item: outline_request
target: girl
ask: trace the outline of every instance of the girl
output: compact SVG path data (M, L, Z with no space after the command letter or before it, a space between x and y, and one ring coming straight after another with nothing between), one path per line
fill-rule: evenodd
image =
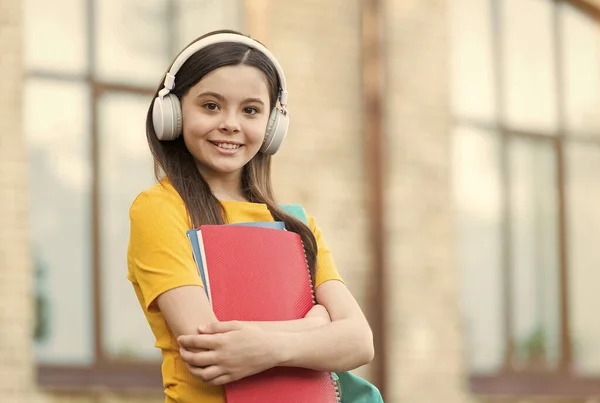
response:
M155 173L159 183L138 195L130 209L130 239L128 253L128 276L163 356L162 371L166 402L201 403L225 402L222 385L277 366L293 366L325 371L347 371L369 363L374 355L371 330L360 308L342 281L319 229L311 216L308 226L278 208L272 191L270 173L270 155L276 151L287 131L286 90L285 78L277 61L261 44L234 31L215 31L199 38L182 51L165 77L148 112L146 124L148 142L155 161ZM201 225L273 220L284 221L287 229L298 233L304 242L318 303L302 320L279 322L218 322L210 307L194 262L186 231Z

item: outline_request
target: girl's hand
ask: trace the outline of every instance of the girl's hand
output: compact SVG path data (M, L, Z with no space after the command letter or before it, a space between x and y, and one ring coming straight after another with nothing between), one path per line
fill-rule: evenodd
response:
M266 370L278 365L281 361L278 356L277 342L278 338L272 333L261 330L258 326L241 322L234 321L230 322L215 322L199 328L200 335L183 335L178 338L181 358L187 363L188 368L192 374L208 384L215 385L222 385Z
M327 310L324 306L318 304L313 306L309 312L305 316L305 318L310 318L319 321L321 326L331 323L331 319L329 314Z

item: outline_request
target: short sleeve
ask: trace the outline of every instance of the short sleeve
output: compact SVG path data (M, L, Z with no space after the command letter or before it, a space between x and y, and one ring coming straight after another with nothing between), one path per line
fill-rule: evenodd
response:
M321 230L316 224L314 217L308 217L308 224L316 239L318 249L316 271L315 288L316 288L323 283L330 280L334 280L343 281L336 267L330 250L324 241Z
M130 209L130 236L128 256L130 280L137 282L142 293L146 309L151 310L156 310L154 303L157 297L167 291L178 287L192 285L203 286L196 268L186 231L190 229L189 219L183 202L176 193L164 188L156 187L151 190L140 194L133 203Z

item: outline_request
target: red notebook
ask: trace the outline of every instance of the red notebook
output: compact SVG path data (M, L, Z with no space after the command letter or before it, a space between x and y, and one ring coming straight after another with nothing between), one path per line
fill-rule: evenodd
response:
M298 234L282 230L250 226L205 225L200 227L198 234L208 295L215 315L221 321L239 320L244 321L276 321L302 319L314 304L314 294L302 241ZM338 395L331 373L301 368L277 367L241 380L225 385L226 403L334 403L338 401Z

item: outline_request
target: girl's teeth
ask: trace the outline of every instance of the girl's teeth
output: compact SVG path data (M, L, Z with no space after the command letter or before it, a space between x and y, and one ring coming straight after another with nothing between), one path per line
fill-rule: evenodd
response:
M240 145L225 143L218 143L216 144L219 148L228 149L236 149L240 147Z

